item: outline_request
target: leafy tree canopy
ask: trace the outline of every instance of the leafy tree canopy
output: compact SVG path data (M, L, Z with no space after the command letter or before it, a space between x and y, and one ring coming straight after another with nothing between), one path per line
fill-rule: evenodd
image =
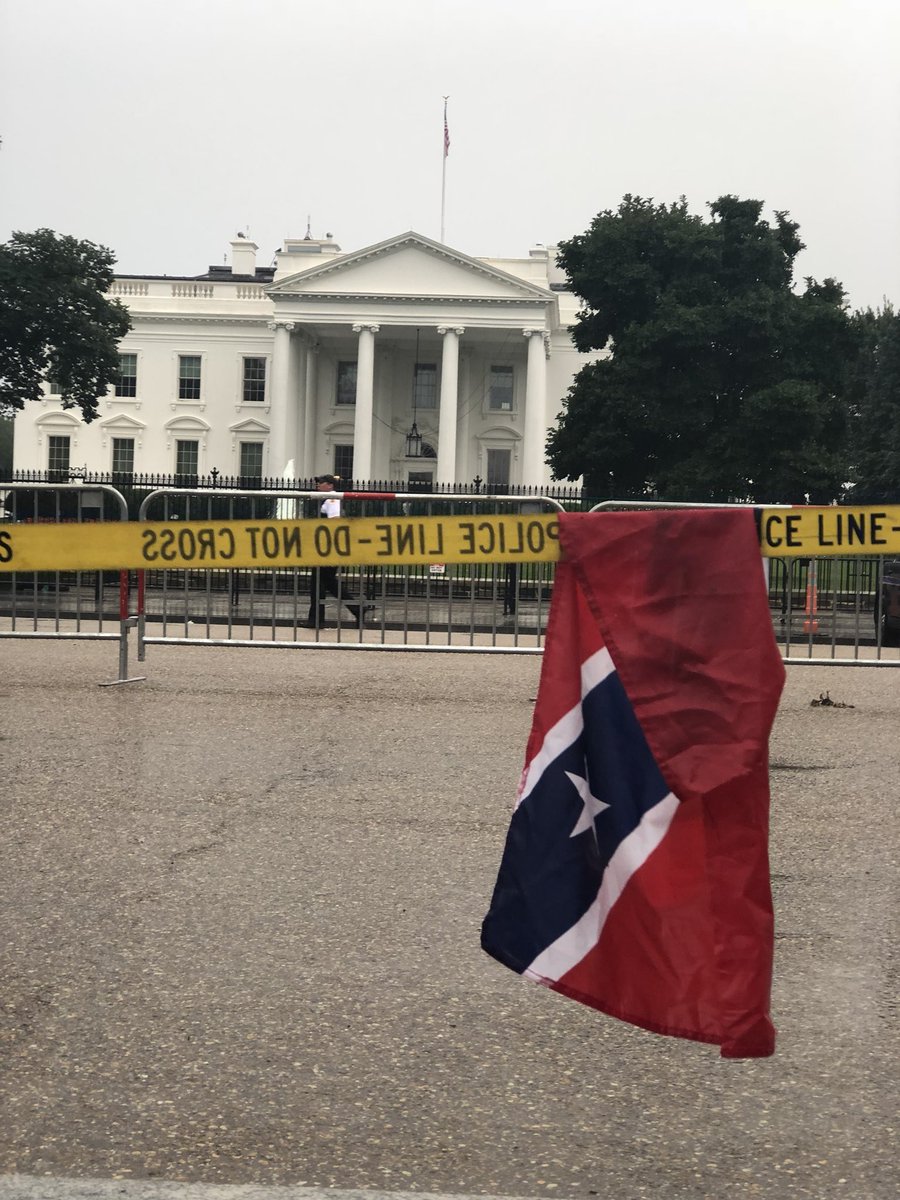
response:
M859 502L900 502L900 314L887 304L882 310L867 309L855 314L852 319L862 345L852 383L852 434L851 443L853 464L851 478L854 484L853 499Z
M109 249L41 228L31 234L15 232L9 242L0 245L0 412L22 409L26 401L40 399L42 380L52 379L58 383L64 408L78 407L88 423L97 415L98 397L106 392L118 372L118 345L131 326L127 308L105 296L112 282L114 259Z
M669 205L627 195L616 210L599 213L587 231L560 245L558 260L584 305L572 334L578 350L607 352L576 375L548 444L547 458L556 478L583 478L596 495L631 499L652 494L671 500L831 500L847 478L845 393L848 362L854 359L857 340L838 282L807 279L802 295L792 291L793 261L803 247L796 224L780 211L772 225L761 219L762 202L725 195L709 205L709 219L689 213L685 199Z

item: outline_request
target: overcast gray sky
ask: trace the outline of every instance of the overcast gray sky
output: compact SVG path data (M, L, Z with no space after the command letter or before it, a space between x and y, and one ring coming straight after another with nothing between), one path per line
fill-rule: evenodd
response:
M0 0L0 237L45 226L110 246L123 273L191 274L221 262L236 231L249 231L267 264L285 237L303 237L309 216L314 237L330 232L346 251L410 230L440 237L443 95L449 95L450 154L447 160L446 242L471 255L517 256L585 230L593 216L629 192L669 202L684 194L694 212L728 191L792 213L808 249L798 258L798 274L841 279L853 307L900 301L900 2L894 0L122 0Z

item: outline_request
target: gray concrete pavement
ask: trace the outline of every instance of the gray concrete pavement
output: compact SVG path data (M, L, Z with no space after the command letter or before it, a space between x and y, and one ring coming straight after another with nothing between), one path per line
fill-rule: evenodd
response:
M0 840L0 1195L136 1197L128 1181L455 1194L700 1200L739 1197L884 1200L895 1195L896 956L894 946L900 675L896 671L806 667L792 670L774 734L772 866L778 928L774 1004L780 1044L773 1060L725 1063L713 1049L634 1030L517 978L480 952L478 934L494 880L530 721L539 659L150 647L144 684L99 689L115 672L115 648L107 644L0 642L2 798ZM847 708L809 706L826 689ZM51 1192L73 1178L101 1190Z
M181 1183L161 1180L123 1179L49 1178L17 1175L0 1176L0 1200L450 1200L447 1195L439 1193L328 1189L288 1185L244 1185ZM452 1200L501 1200L490 1196L469 1197L454 1194Z

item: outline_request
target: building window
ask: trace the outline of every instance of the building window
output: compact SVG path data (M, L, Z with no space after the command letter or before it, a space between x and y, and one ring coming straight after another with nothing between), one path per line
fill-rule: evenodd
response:
M199 469L199 441L192 439L179 440L176 443L176 474L182 475L197 476Z
M244 357L243 366L242 399L244 403L261 403L265 401L266 378L266 359L261 357Z
M506 366L491 366L490 370L489 391L489 410L494 411L513 412L513 368Z
M137 397L137 355L133 353L121 353L119 357L119 364L117 377L115 383L115 395L119 397Z
M178 397L182 400L199 400L201 383L201 357L192 355L186 356L182 354L179 358L179 374Z
M489 489L505 489L509 487L511 466L511 449L486 449L486 484Z
M341 405L355 405L356 401L357 373L357 363L353 361L339 361L337 368L337 387L336 404Z
M61 394L59 381L54 378L49 378L47 381L48 394L56 396Z
M253 441L255 442L240 442L239 447L239 475L243 481L258 481L262 479L263 467L263 442Z
M48 468L50 472L68 475L70 464L70 450L71 440L68 435L51 435L48 439Z
M339 444L334 446L333 473L338 476L344 481L353 480L353 470L354 448L352 444Z
M134 439L113 437L112 442L112 473L132 474L134 470Z
M437 405L437 371L436 364L416 363L414 369L414 408L419 409L435 409Z

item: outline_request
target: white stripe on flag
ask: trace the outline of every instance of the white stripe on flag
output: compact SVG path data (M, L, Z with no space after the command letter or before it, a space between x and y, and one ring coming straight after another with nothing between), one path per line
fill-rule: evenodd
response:
M516 802L516 808L534 788L547 766L579 737L583 729L583 715L580 701L549 729L539 750L525 768ZM616 670L607 649L602 647L581 664L581 700L595 687Z
M644 863L666 834L680 802L671 792L645 813L639 825L621 842L606 867L598 894L588 910L574 925L541 953L522 974L535 982L557 981L583 959L598 942L608 915L632 876Z

